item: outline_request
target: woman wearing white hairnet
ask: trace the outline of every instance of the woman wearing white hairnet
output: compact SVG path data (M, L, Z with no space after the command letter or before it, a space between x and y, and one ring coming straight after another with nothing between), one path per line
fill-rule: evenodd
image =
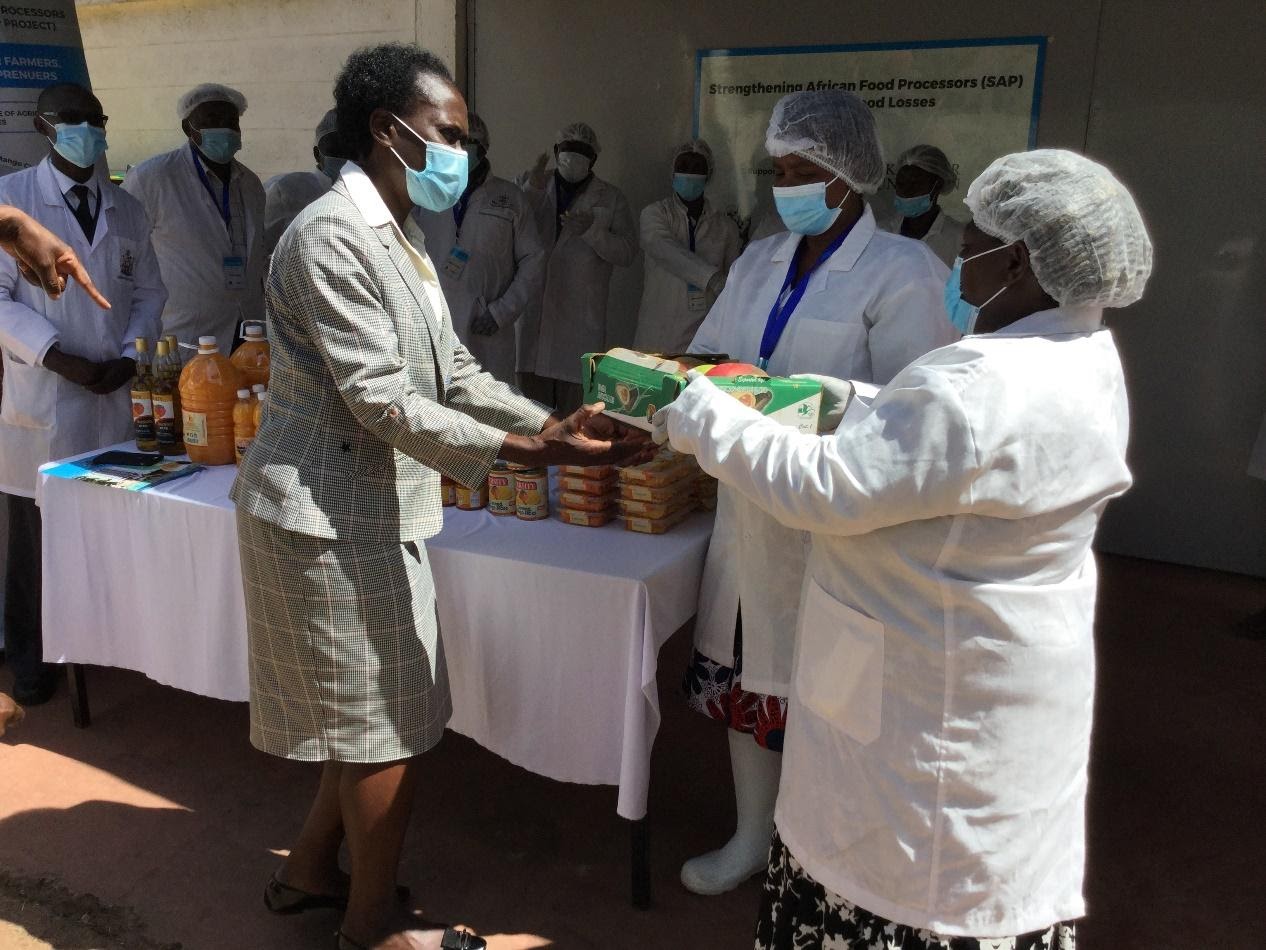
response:
M999 158L972 184L965 202L974 216L945 294L949 313L968 336L907 366L866 406L851 404L836 434L814 438L768 421L700 378L655 418L659 435L786 525L811 531L812 546L801 611L783 771L757 946L811 948L973 948L1064 950L1073 946L1073 919L1083 915L1084 814L1094 683L1095 532L1105 505L1131 485L1125 457L1129 416L1120 360L1101 313L1138 300L1151 269L1152 247L1132 197L1107 169L1069 151L1043 150Z
M645 352L684 353L706 315L724 287L727 273L742 248L736 222L709 202L704 193L713 171L712 149L700 138L680 145L673 156L672 195L648 205L641 213L640 234L645 263L643 290L634 347Z
M698 353L726 353L736 360L764 364L772 375L819 374L884 383L917 357L956 338L940 303L947 270L923 245L880 232L861 195L873 193L883 180L884 165L871 111L856 94L838 90L792 94L775 104L765 145L774 162L774 204L789 231L751 244L731 269L725 288L689 348ZM781 763L782 740L807 542L802 531L784 526L723 484L703 579L693 661L685 676L688 699L696 710L727 723L737 806L736 833L721 849L687 861L680 872L684 886L698 894L715 894L730 890L765 866Z
M939 204L940 197L953 191L957 185L957 172L943 151L932 145L916 145L903 152L896 164L894 207L898 217L885 222L885 229L925 243L947 265L951 264L959 252L964 227L964 223L946 214Z

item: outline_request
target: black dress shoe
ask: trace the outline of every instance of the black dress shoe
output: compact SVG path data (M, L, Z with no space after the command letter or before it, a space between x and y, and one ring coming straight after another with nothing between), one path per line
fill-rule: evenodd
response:
M53 674L47 674L30 681L16 681L13 690L13 698L19 705L28 706L38 706L46 703L55 695L57 684L57 677Z

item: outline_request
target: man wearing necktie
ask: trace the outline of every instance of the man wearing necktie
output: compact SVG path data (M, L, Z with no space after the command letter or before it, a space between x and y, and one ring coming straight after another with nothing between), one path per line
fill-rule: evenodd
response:
M17 260L0 255L0 348L3 360L3 396L0 402L0 492L9 514L8 560L5 584L5 641L8 663L15 677L13 696L23 706L45 702L54 691L54 668L43 661L41 641L40 512L34 500L38 467L48 461L90 451L131 437L131 416L127 384L135 373L135 338L157 338L166 294L150 239L150 226L140 203L110 183L104 164L106 116L98 99L81 85L62 84L43 90L37 102L35 129L50 141L50 156L35 166L0 178L0 203L16 206L69 246L86 268L88 277L113 305L105 311L87 294L67 291L54 299L22 276Z

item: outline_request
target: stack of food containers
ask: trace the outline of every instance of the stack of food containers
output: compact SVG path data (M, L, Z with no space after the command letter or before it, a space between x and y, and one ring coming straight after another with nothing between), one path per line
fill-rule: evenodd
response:
M616 503L620 484L615 467L610 466L564 466L559 469L558 486L559 518L566 523L579 526L599 527L611 521L617 514Z
M642 465L619 469L619 497L618 504L626 530L651 534L665 533L686 519L695 508L699 469L693 458L664 449L651 461Z

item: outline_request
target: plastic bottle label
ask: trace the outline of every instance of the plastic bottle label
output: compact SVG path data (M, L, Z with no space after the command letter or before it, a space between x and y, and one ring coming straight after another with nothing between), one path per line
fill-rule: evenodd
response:
M184 410L183 414L184 424L184 440L186 445L199 446L208 446L207 425L207 417L205 413Z
M150 441L156 439L156 432L153 403L150 392L145 390L131 390L131 399L135 438L142 441Z

